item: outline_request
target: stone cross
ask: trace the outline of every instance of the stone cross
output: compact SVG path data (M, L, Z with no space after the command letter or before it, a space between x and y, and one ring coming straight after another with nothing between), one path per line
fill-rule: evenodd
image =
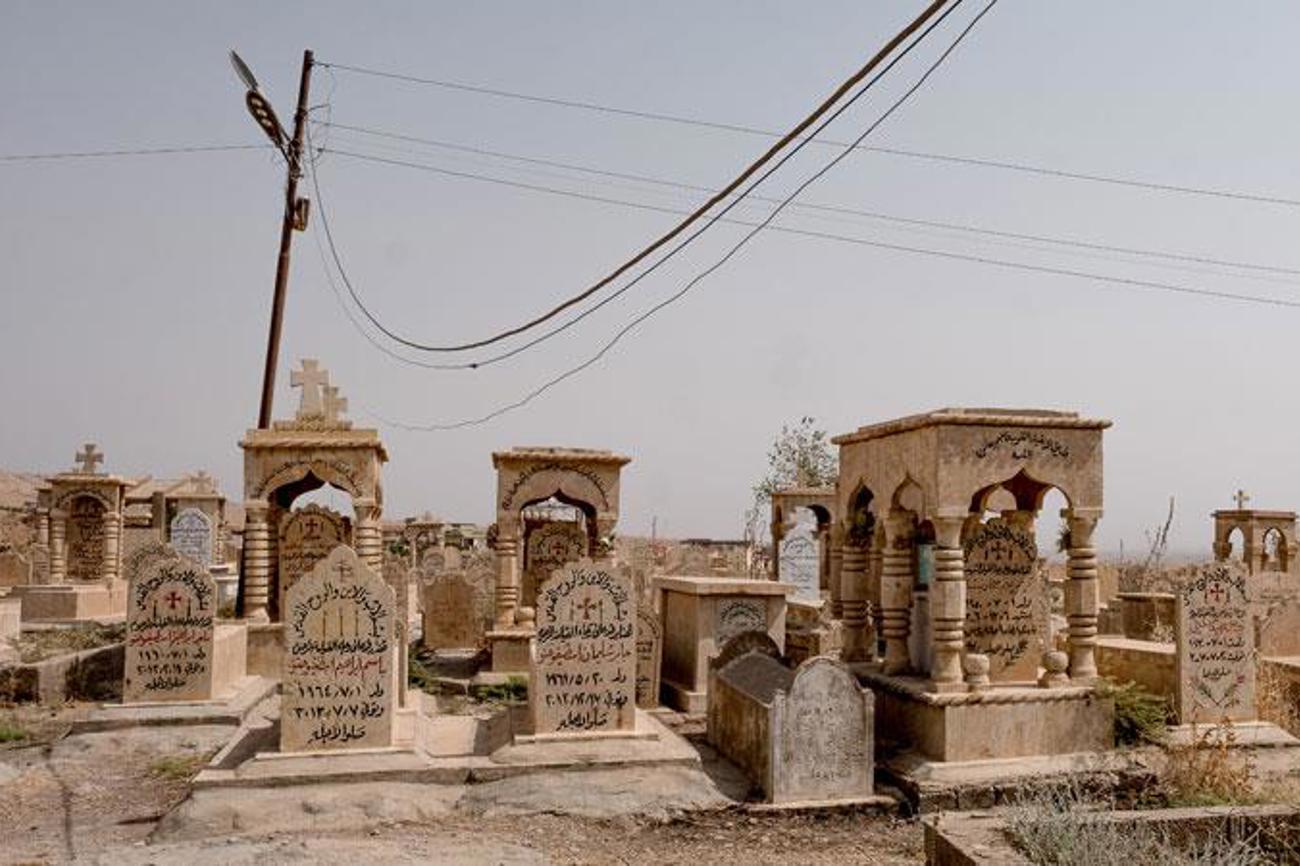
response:
M104 455L97 451L97 446L93 443L86 443L82 452L75 455L75 460L80 463L79 470L86 474L95 474L95 468L97 464L102 463L104 459Z
M1245 503L1250 501L1251 497L1242 490L1239 489L1234 497L1237 506L1237 510L1245 510Z
M298 371L291 371L291 387L298 387L302 388L298 413L298 418L311 417L318 417L324 414L323 391L329 388L329 375L327 370L319 367L319 362L314 359L305 359L301 361L302 369Z
M193 475L190 479L196 493L201 494L211 494L215 492L214 479L205 471L201 471Z
M326 420L330 422L338 422L342 420L342 415L348 410L348 399L339 396L339 386L327 385L324 387L323 410Z

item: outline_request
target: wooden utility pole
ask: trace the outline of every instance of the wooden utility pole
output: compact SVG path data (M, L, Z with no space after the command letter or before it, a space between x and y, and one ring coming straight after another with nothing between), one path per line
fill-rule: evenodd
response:
M307 117L308 98L313 61L313 51L304 51L293 133L285 151L287 175L279 254L277 264L259 413L258 428L267 429L271 425L275 380L290 262L292 232L306 230L309 200L297 197L297 185L302 173L302 146Z

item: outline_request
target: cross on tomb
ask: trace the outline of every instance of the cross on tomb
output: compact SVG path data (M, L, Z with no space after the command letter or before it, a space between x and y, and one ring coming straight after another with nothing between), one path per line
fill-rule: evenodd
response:
M329 387L329 374L327 370L319 367L319 362L314 359L302 359L302 370L291 371L291 387L302 388L298 413L298 418L311 417L318 417L324 414L323 390Z
M164 599L170 609L175 610L184 599L176 590L172 590Z
M353 574L353 569L351 564L347 562L341 561L335 564L336 573L341 580L346 580L351 578Z
M95 474L95 468L97 464L102 463L104 459L104 455L97 451L97 446L93 443L86 443L82 452L76 454L74 459L80 464L79 470L86 474Z
M583 621L589 621L590 619L592 610L601 608L603 606L598 602L594 601L590 598L586 598L580 603L576 603L575 607L583 612Z
M1206 590L1206 596L1210 598L1216 604L1222 603L1224 599L1224 591L1222 585L1217 582L1212 582Z
M323 409L326 420L330 422L337 422L342 420L342 415L348 410L348 399L339 396L339 387L331 385L324 386Z
M195 491L200 494L211 494L215 492L214 479L205 471L200 471L191 477L191 482Z
M1251 497L1242 490L1239 489L1234 497L1237 506L1237 510L1245 510L1245 503L1250 501Z

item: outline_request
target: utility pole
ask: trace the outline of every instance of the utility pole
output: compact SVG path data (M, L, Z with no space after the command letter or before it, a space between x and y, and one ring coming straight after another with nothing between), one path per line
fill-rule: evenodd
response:
M306 123L311 74L314 63L312 50L304 50L292 137L287 139L280 123L269 103L261 93L256 80L245 63L232 50L231 61L247 88L246 103L251 114L286 159L286 177L284 208L260 403L258 425L261 430L271 426L275 379L289 271L293 232L306 230L310 201L297 195L297 184L302 175L302 149Z

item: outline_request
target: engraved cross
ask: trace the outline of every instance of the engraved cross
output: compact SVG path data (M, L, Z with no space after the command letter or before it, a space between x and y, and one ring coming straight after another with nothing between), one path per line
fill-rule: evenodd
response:
M1250 501L1251 497L1242 490L1239 489L1234 497L1235 503L1236 501L1237 510L1244 510L1246 502Z
M583 612L583 621L590 621L592 609L599 609L602 605L589 598L585 598L581 603L576 603L575 607Z
M172 590L164 599L170 609L174 611L184 599L177 591Z

